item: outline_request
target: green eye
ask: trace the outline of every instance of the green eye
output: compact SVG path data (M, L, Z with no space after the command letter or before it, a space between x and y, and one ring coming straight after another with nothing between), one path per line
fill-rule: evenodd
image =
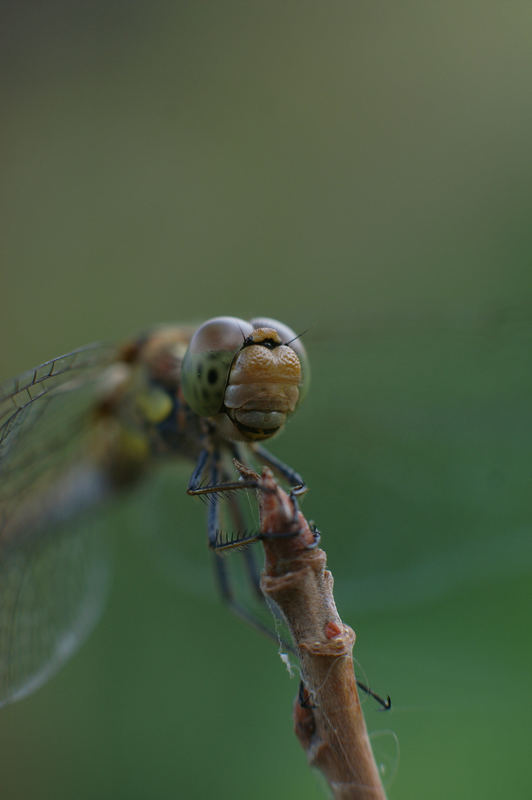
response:
M299 390L299 394L298 407L306 395L310 384L310 365L309 360L301 339L290 327L274 319L261 317L255 318L250 321L254 329L265 327L275 329L279 334L283 344L289 345L296 353L300 361L302 372L302 381Z
M201 416L213 416L221 410L224 400L224 395L232 363L247 337L252 333L253 329L249 322L233 317L216 317L202 324L192 337L182 364L182 387L185 400L195 413Z

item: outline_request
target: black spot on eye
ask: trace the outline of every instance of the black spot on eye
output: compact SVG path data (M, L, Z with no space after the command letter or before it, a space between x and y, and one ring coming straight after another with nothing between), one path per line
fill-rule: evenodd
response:
M216 384L218 380L218 371L214 368L210 368L207 375L207 379L210 385L215 384Z

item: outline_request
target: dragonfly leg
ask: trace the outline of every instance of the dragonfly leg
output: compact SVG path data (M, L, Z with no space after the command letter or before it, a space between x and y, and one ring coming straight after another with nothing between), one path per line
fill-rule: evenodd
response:
M251 589L259 600L269 608L276 618L282 621L282 616L276 605L269 606L263 593L260 584L260 574L254 549L246 546L242 551L242 555L247 576ZM233 522L237 530L244 530L243 516L240 502L238 496L231 496L229 500L230 511L233 518ZM262 534L258 534L257 538L262 538ZM272 637L274 637L274 632L269 632ZM285 642L286 647L290 648Z
M227 604L231 610L262 633L275 641L279 641L281 646L294 652L292 647L287 643L280 640L277 634L266 625L249 610L235 599L230 583L229 574L220 552L214 552L214 560L217 583L223 602ZM265 599L260 588L260 575L252 552L246 547L244 554L246 572L252 588L261 601L265 603ZM218 538L219 504L218 499L215 495L214 501L208 509L208 538L210 549L221 550L218 546ZM229 500L232 517L238 528L243 525L243 515L238 500L232 496ZM214 485L219 479L219 453L214 453L210 473L210 480Z
M209 455L209 450L204 447L201 451L196 464L189 481L187 489L188 493L194 493L196 489L200 486L202 477Z
M263 602L266 602L260 586L260 574L258 565L254 553L254 549L246 547L243 551L242 555L245 565L246 572L249 582L257 597Z
M218 582L223 599L233 611L262 633L280 644L283 649L293 655L297 655L295 648L284 639L279 637L277 633L259 620L249 611L235 602L229 584L229 579L225 565L218 556L221 565L216 565L218 573ZM260 576L255 556L251 548L245 547L243 554L247 575L252 588L263 603L268 605L260 587ZM358 688L372 698L385 710L391 709L391 700L388 695L385 700L368 686L356 678ZM230 496L229 502L234 524L237 530L243 530L243 514L237 496ZM314 539L309 549L317 548L321 538L320 532L314 523L310 523ZM296 494L292 491L290 497L294 511L294 519L296 521L299 509ZM286 532L281 534L263 532L256 538L278 538L287 536ZM282 622L282 616L277 606L268 606L270 612ZM235 458L240 461L242 459L236 445L233 449ZM296 529L294 536L300 532Z
M254 445L252 449L259 460L271 468L275 473L283 478L292 488L292 492L294 496L304 494L308 488L300 475L285 463L272 454L265 448L259 445Z
M218 495L214 494L207 513L208 517L208 522L207 526L208 532L208 541L209 547L214 548L218 537L219 500ZM211 478L215 483L218 473L218 461L217 454L213 453L211 468Z
M242 551L242 557L244 561L246 573L249 583L253 592L261 602L266 602L260 586L260 573L253 549L245 546ZM236 531L244 531L246 527L243 514L239 495L231 495L228 499L229 507L234 527Z
M230 609L234 613L261 633L278 644L283 651L297 657L297 652L293 645L280 636L274 629L269 627L244 606L235 600L230 584L229 576L223 558L214 552L214 560L217 583L222 600ZM368 686L356 679L356 683L360 690L371 697L385 710L391 709L391 700L388 695L385 700Z
M210 469L209 482L206 486L202 484L202 477L205 473L207 464L210 456L213 463L219 461L219 450L212 451L207 448L203 448L201 452L188 484L187 491L189 495L196 496L215 495L220 493L245 489L255 489L259 488L259 483L255 480L239 480L223 482L219 481L218 469L214 472Z
M233 521L235 533L225 537L221 535L218 525L218 508L219 494L213 494L215 501L209 511L208 525L209 533L209 547L220 555L223 551L232 550L236 548L241 549L245 546L259 540L261 534L247 532L241 507L238 499L241 495L229 494L227 500ZM210 476L211 483L222 487L222 492L229 483L225 480L228 475L224 472L220 483L219 464L219 458L213 464ZM255 590L261 596L259 572L255 566L256 577L255 584ZM248 484L244 481L238 484L238 489L249 489ZM246 548L244 558L254 558ZM252 483L254 489L256 484ZM248 572L248 576L252 573Z
M261 633L280 645L283 650L295 655L295 650L293 646L278 636L275 630L271 629L249 610L235 599L230 583L229 576L223 558L215 552L214 557L215 571L217 583L221 596L222 600L230 609L234 613L245 621Z
M233 549L258 540L258 534L247 534L243 532L243 528L236 528L241 532L226 538L222 537L218 528L219 502L220 495L228 492L228 499L232 498L230 493L246 489L257 489L260 485L255 479L230 481L226 472L220 475L220 450L204 447L200 454L188 484L187 493L193 496L199 496L205 499L210 499L211 503L208 512L208 542L211 549L219 551ZM201 482L208 471L207 484ZM242 515L238 515L237 525L241 523ZM239 506L231 506L235 509Z
M293 508L292 521L291 526L292 530L279 533L274 531L261 531L259 538L263 540L266 539L283 539L295 537L299 535L300 529L298 525L299 505L297 499L297 494L296 487L291 490L289 494L289 498ZM320 538L319 532L314 526L312 530L314 541L307 549L312 549L316 547Z
M214 560L217 583L222 600L233 612L261 633L277 643L286 652L296 656L297 652L292 644L278 634L275 630L264 623L251 611L235 599L231 586L227 568L219 551L223 548L218 541L219 498L215 496L208 512L208 531L209 545L214 551ZM260 587L260 575L254 554L250 548L245 547L243 554L247 576L253 590L262 603L268 605ZM243 514L237 496L229 496L229 504L234 523L237 528L243 529ZM357 680L359 688L374 699L386 710L392 708L389 696L385 700L363 683ZM213 458L210 475L211 482L215 484L219 478L219 452ZM239 540L239 544L254 542L261 538L276 538L276 533L258 534ZM282 620L282 616L276 607L267 606L276 618ZM298 507L296 496L291 493L291 498L294 508L294 513L297 518ZM313 525L315 537L314 547L318 545L320 536L318 529ZM286 537L286 533L278 535Z
M209 546L215 550L215 568L218 587L223 601L229 606L232 611L269 638L280 643L283 648L294 654L294 649L289 643L281 639L275 631L271 629L252 612L236 600L231 587L229 574L220 552L224 547L219 545L219 535L218 531L219 517L219 500L215 496L215 502L209 507L208 516L208 534ZM251 589L261 604L267 605L265 597L262 592L260 585L260 573L255 556L251 548L245 547L242 552L245 570ZM228 498L229 507L233 523L237 530L243 531L245 527L244 516L241 506L239 496L233 495ZM212 463L210 478L214 484L219 480L219 462L217 458ZM258 535L245 537L247 542L257 541ZM280 614L277 609L273 607L272 612L280 619ZM242 541L242 537L236 541Z

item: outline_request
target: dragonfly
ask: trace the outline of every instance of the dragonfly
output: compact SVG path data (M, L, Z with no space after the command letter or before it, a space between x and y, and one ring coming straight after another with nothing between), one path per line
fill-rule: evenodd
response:
M241 530L243 515L239 490L258 488L235 473L234 462L258 461L269 466L291 486L295 497L307 490L301 476L263 447L262 442L278 434L306 396L310 377L309 361L300 337L284 323L268 318L243 319L221 316L194 327L164 325L115 347L102 344L89 345L48 361L0 387L0 706L24 697L47 681L82 643L100 615L99 587L104 584L106 567L91 536L75 536L73 522L93 508L141 485L157 464L169 459L186 459L194 464L187 490L189 495L207 498L207 538L214 555L218 585L224 600L241 616L262 627L234 597L221 552L257 540L254 533L225 537L220 533L220 499L226 497L236 530ZM257 570L249 548L244 548L249 578L260 595Z

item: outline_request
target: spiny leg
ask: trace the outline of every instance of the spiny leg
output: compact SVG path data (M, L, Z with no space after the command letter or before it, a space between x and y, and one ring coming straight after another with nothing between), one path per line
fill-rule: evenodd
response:
M218 535L219 501L219 496L214 494L208 509L208 539L209 547L215 549ZM210 478L211 484L215 484L218 479L219 455L219 451L214 451L211 455Z
M201 452L190 480L188 490L188 494L213 494L212 502L208 510L208 537L210 549L219 550L218 537L219 500L217 494L229 488L237 490L249 488L259 488L257 481L243 481L224 483L219 483L219 461L220 455L218 449L211 452L205 447ZM288 652L297 655L293 646L278 636L276 632L263 623L252 613L236 600L230 585L228 572L220 554L213 552L217 582L222 599L232 611L269 638L278 643ZM294 508L294 515L297 516L297 506L296 495L306 491L306 486L298 474L262 448L254 448L260 459L270 466L290 483L295 483L291 495ZM257 594L265 602L260 587L260 579L256 563L251 551L246 548L245 564L248 577ZM389 696L384 700L363 683L357 680L359 688L374 699L386 710L391 709L391 701ZM209 457L211 453L210 487L199 487ZM235 498L231 498L230 507L235 510L235 519L239 520L241 516L240 508ZM265 537L259 534L246 540L252 542ZM237 458L241 455L235 446L233 452ZM269 537L276 538L275 532L270 532Z
M211 475L210 482L206 485L202 485L202 479L209 457L219 459L219 450L211 451L208 447L204 447L201 452L188 484L187 493L193 496L214 494L245 489L261 489L261 484L255 479L242 477L237 480L231 481L224 475L226 479L222 482L213 480ZM288 482L291 487L291 494L293 498L303 494L307 491L307 487L302 477L285 463L278 459L261 446L252 444L251 449L261 462L269 466L281 477ZM236 443L228 442L229 446L234 457L238 462L244 462L240 450Z
M301 476L266 450L258 445L251 445L249 448L253 454L259 458L264 463L270 466L285 480L291 485L290 496L293 508L293 518L294 526L296 526L299 510L297 498L308 490ZM235 465L242 473L243 479L247 472L254 472L245 468L245 464L239 444L235 442L228 442L229 448L233 456L233 461ZM274 538L278 537L277 533L267 534L262 533L253 538L249 537L244 541L251 542L269 537ZM248 488L257 488L265 493L266 489L259 480L256 486L251 486ZM297 535L297 530L295 529L293 535ZM282 533L281 538L288 534ZM246 478L246 482L251 479Z
M232 611L258 630L275 641L280 641L278 636L263 623L255 615L236 600L231 585L228 571L221 555L215 552L214 556L215 572L218 586L222 599ZM216 548L218 536L219 512L219 498L214 494L214 499L208 510L208 537L209 545L212 549ZM211 483L215 485L219 479L219 453L213 453L210 472ZM260 589L260 577L255 565L253 571L248 573L251 583L263 601L265 600ZM241 518L240 508L232 502L229 506L235 510L235 520ZM246 561L246 566L254 564L253 556L251 561ZM283 647L287 643L280 642Z
M308 490L304 480L298 473L285 463L272 454L265 448L257 444L253 444L252 449L258 459L271 468L274 472L285 480L292 488L293 495L299 495L303 494Z
M244 563L245 572L250 586L255 595L263 606L268 608L271 614L280 622L284 622L281 612L275 604L268 603L265 596L262 591L260 583L260 573L253 547L245 546L241 552ZM243 515L240 500L240 496L233 495L228 498L230 510L235 525L237 530L243 530ZM295 655L295 651L292 645L280 636L277 632L258 620L260 624L262 632L267 634L273 640L279 642L284 649ZM262 534L258 534L258 539ZM257 619L253 614L253 619Z
M257 617L234 601L229 583L229 576L220 556L218 556L219 565L218 582L221 589L223 599L227 602L231 609L259 631L281 645L281 647L292 655L297 656L297 652L291 643L280 637L276 632L260 621ZM243 552L246 570L250 584L259 598L276 618L283 622L282 616L276 606L272 607L268 605L260 587L260 576L255 558L252 549L246 545ZM243 530L243 516L238 496L229 496L229 503L233 521L237 529ZM391 709L391 700L388 695L385 700L360 680L355 679L359 689L379 703L384 711ZM294 510L294 518L297 518L298 508L296 492L291 492L290 497ZM256 538L276 538L286 537L286 533L278 534L271 532L267 534L259 534ZM315 538L314 542L310 547L318 547L320 539L320 533L316 527L314 533ZM232 445L233 456L241 461L240 453L236 445ZM299 478L298 473L292 473Z
M253 479L241 479L230 481L220 482L217 468L213 473L212 465L215 461L219 465L220 453L218 448L203 447L191 476L187 489L187 493L193 496L197 496L222 493L226 491L236 491L244 489L256 489L261 487L258 481ZM202 485L202 479L206 469L210 456L211 462L211 468L209 476L209 483L206 485Z
M241 546L247 542L256 541L258 534L244 535L223 539L218 528L218 507L220 495L227 493L229 498L232 492L237 492L242 490L259 488L259 482L254 478L230 481L225 469L221 477L220 472L220 451L218 447L204 446L200 453L188 484L187 494L210 500L210 506L208 514L208 537L209 547L214 550L227 550ZM203 482L206 476L206 486Z
M258 565L252 548L245 546L242 551L242 556L244 563L247 577L250 585L255 595L262 602L266 602L260 586L260 574ZM244 516L240 501L241 495L231 495L228 499L229 508L236 531L244 531L245 527Z
M208 543L210 548L215 551L230 550L258 540L260 533L244 534L238 533L233 537L224 541L219 528L220 495L225 491L229 483L222 480L227 476L225 472L220 473L220 451L216 449L211 452L211 460L209 472L209 497L211 501L208 511ZM234 495L229 494L227 499L238 529L243 524L243 516ZM234 491L250 488L247 481L235 482ZM252 488L258 487L258 482L252 481Z

